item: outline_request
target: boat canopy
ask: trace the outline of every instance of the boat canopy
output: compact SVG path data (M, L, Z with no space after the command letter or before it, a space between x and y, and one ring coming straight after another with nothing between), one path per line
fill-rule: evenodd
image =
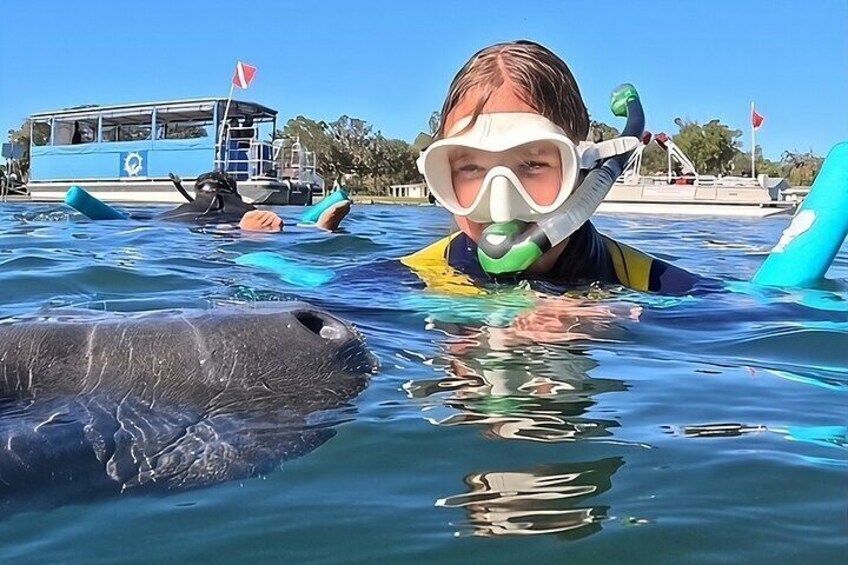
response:
M202 98L196 99L140 103L98 106L100 105L83 106L36 113L29 118L36 121L52 118L81 120L96 118L101 115L111 117L120 117L128 123L147 123L152 109L169 114L176 120L191 121L207 119L214 113L217 104L219 108L219 115L223 115L223 109L226 104L226 98ZM246 101L232 100L227 116L239 118L250 116L256 121L269 121L276 118L277 111L262 105Z

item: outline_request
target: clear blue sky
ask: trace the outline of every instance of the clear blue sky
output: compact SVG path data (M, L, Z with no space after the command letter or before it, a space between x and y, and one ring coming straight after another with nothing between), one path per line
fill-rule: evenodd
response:
M258 66L258 76L250 89L237 95L278 109L283 119L300 114L329 121L343 114L367 120L388 136L409 140L426 127L430 112L440 107L450 80L466 59L478 49L497 41L526 38L548 45L571 65L593 117L616 124L607 107L609 91L622 81L634 82L644 97L650 131L677 131L672 120L678 116L704 122L714 118L745 131L744 144L750 145L749 106L752 99L767 121L756 137L768 157L776 159L785 148L825 153L833 144L848 137L848 0L664 1L459 1L257 2L88 0L84 2L34 0L6 0L0 33L0 128L16 128L29 113L83 104L114 103L226 95L236 59Z

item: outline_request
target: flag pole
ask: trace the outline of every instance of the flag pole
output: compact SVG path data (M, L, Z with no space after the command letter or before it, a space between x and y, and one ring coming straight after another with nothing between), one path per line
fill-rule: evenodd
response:
M755 108L753 100L751 103L751 115L750 115L752 131L752 139L751 162L751 177L755 179L755 152L756 148L755 141L755 134L756 128L754 124L754 114Z
M218 147L218 155L221 156L224 129L227 124L228 115L234 91L235 83L231 81L231 84L221 124L219 132ZM222 170L226 168L225 159L221 159L222 163Z

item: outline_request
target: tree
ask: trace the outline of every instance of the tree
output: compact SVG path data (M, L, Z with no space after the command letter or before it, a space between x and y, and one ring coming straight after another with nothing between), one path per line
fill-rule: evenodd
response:
M380 192L387 186L393 184L406 184L421 179L414 163L419 151L402 140L385 138L380 131L375 133L372 126L363 120L344 115L332 122L315 121L302 116L289 120L277 136L300 140L309 150L314 152L318 163L317 170L325 179L337 179L354 192L362 190Z
M328 132L326 123L313 120L300 115L295 118L289 119L282 130L275 132L274 138L287 138L293 140L299 140L310 151L314 153L317 164L316 168L319 175L326 179L337 179L342 175L332 157L333 152L332 147L333 141Z
M593 120L590 122L588 140L596 143L618 137L620 133L618 129L603 122Z
M373 146L371 171L373 176L375 190L393 184L408 184L420 180L420 175L417 170L415 159L416 154L412 148L407 142L397 139L386 139L380 133L375 138Z
M703 126L695 122L676 119L675 123L680 127L679 133L673 136L673 140L690 159L699 173L716 175L730 173L733 159L741 144L736 139L743 134L738 130L732 130L715 118Z
M363 120L344 115L327 125L327 132L332 137L331 152L331 157L339 169L347 174L360 177L360 183L364 176L370 173L373 162L372 147L374 139L373 128Z
M207 129L203 126L180 124L172 124L168 126L167 139L193 139L206 137L209 135Z
M642 154L641 173L645 175L667 174L668 168L668 157L667 152L658 145L653 139L644 150Z
M42 122L38 122L31 128L31 122L27 118L18 130L8 130L8 138L11 143L18 144L23 146L23 157L17 161L22 181L28 178L30 163L30 158L31 130L35 140L35 145L44 145L49 142L50 130L48 124Z
M756 162L755 171L756 175L765 174L772 176L779 176L783 175L781 163L771 161L763 157L761 147L757 146L755 152L755 158ZM751 172L751 154L738 149L731 162L731 174L738 176L750 176Z
M411 146L413 153L417 155L433 142L433 137L426 133L420 132L416 137Z
M811 151L805 153L785 151L782 156L781 161L782 171L785 176L793 186L811 186L821 167L824 161L822 157L814 155Z
M318 122L300 115L287 121L282 131L277 132L276 137L283 137L293 139L300 139L310 150L323 157L329 154L332 141L329 136L327 130L327 124L324 122Z

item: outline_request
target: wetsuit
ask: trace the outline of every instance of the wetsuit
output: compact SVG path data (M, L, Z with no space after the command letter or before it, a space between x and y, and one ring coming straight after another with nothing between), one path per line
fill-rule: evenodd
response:
M213 171L198 176L195 182L195 196L192 200L182 188L181 181L174 178L175 187L190 201L174 209L159 215L157 219L203 223L239 223L245 214L257 208L244 202L238 193L235 179L223 171Z
M571 236L550 272L532 282L540 290L555 292L578 285L596 282L622 285L636 290L672 294L684 294L690 291L698 281L697 277L688 272L600 234L588 220ZM521 279L513 277L500 277L496 279L484 272L477 258L477 246L468 236L460 232L441 240L422 250L401 260L403 264L412 269L428 286L450 291L466 286L470 283L495 282L511 283Z
M215 193L198 192L195 201L185 203L172 210L163 213L157 216L157 219L201 223L229 223L238 224L246 213L257 208L244 202L238 194L221 192Z

